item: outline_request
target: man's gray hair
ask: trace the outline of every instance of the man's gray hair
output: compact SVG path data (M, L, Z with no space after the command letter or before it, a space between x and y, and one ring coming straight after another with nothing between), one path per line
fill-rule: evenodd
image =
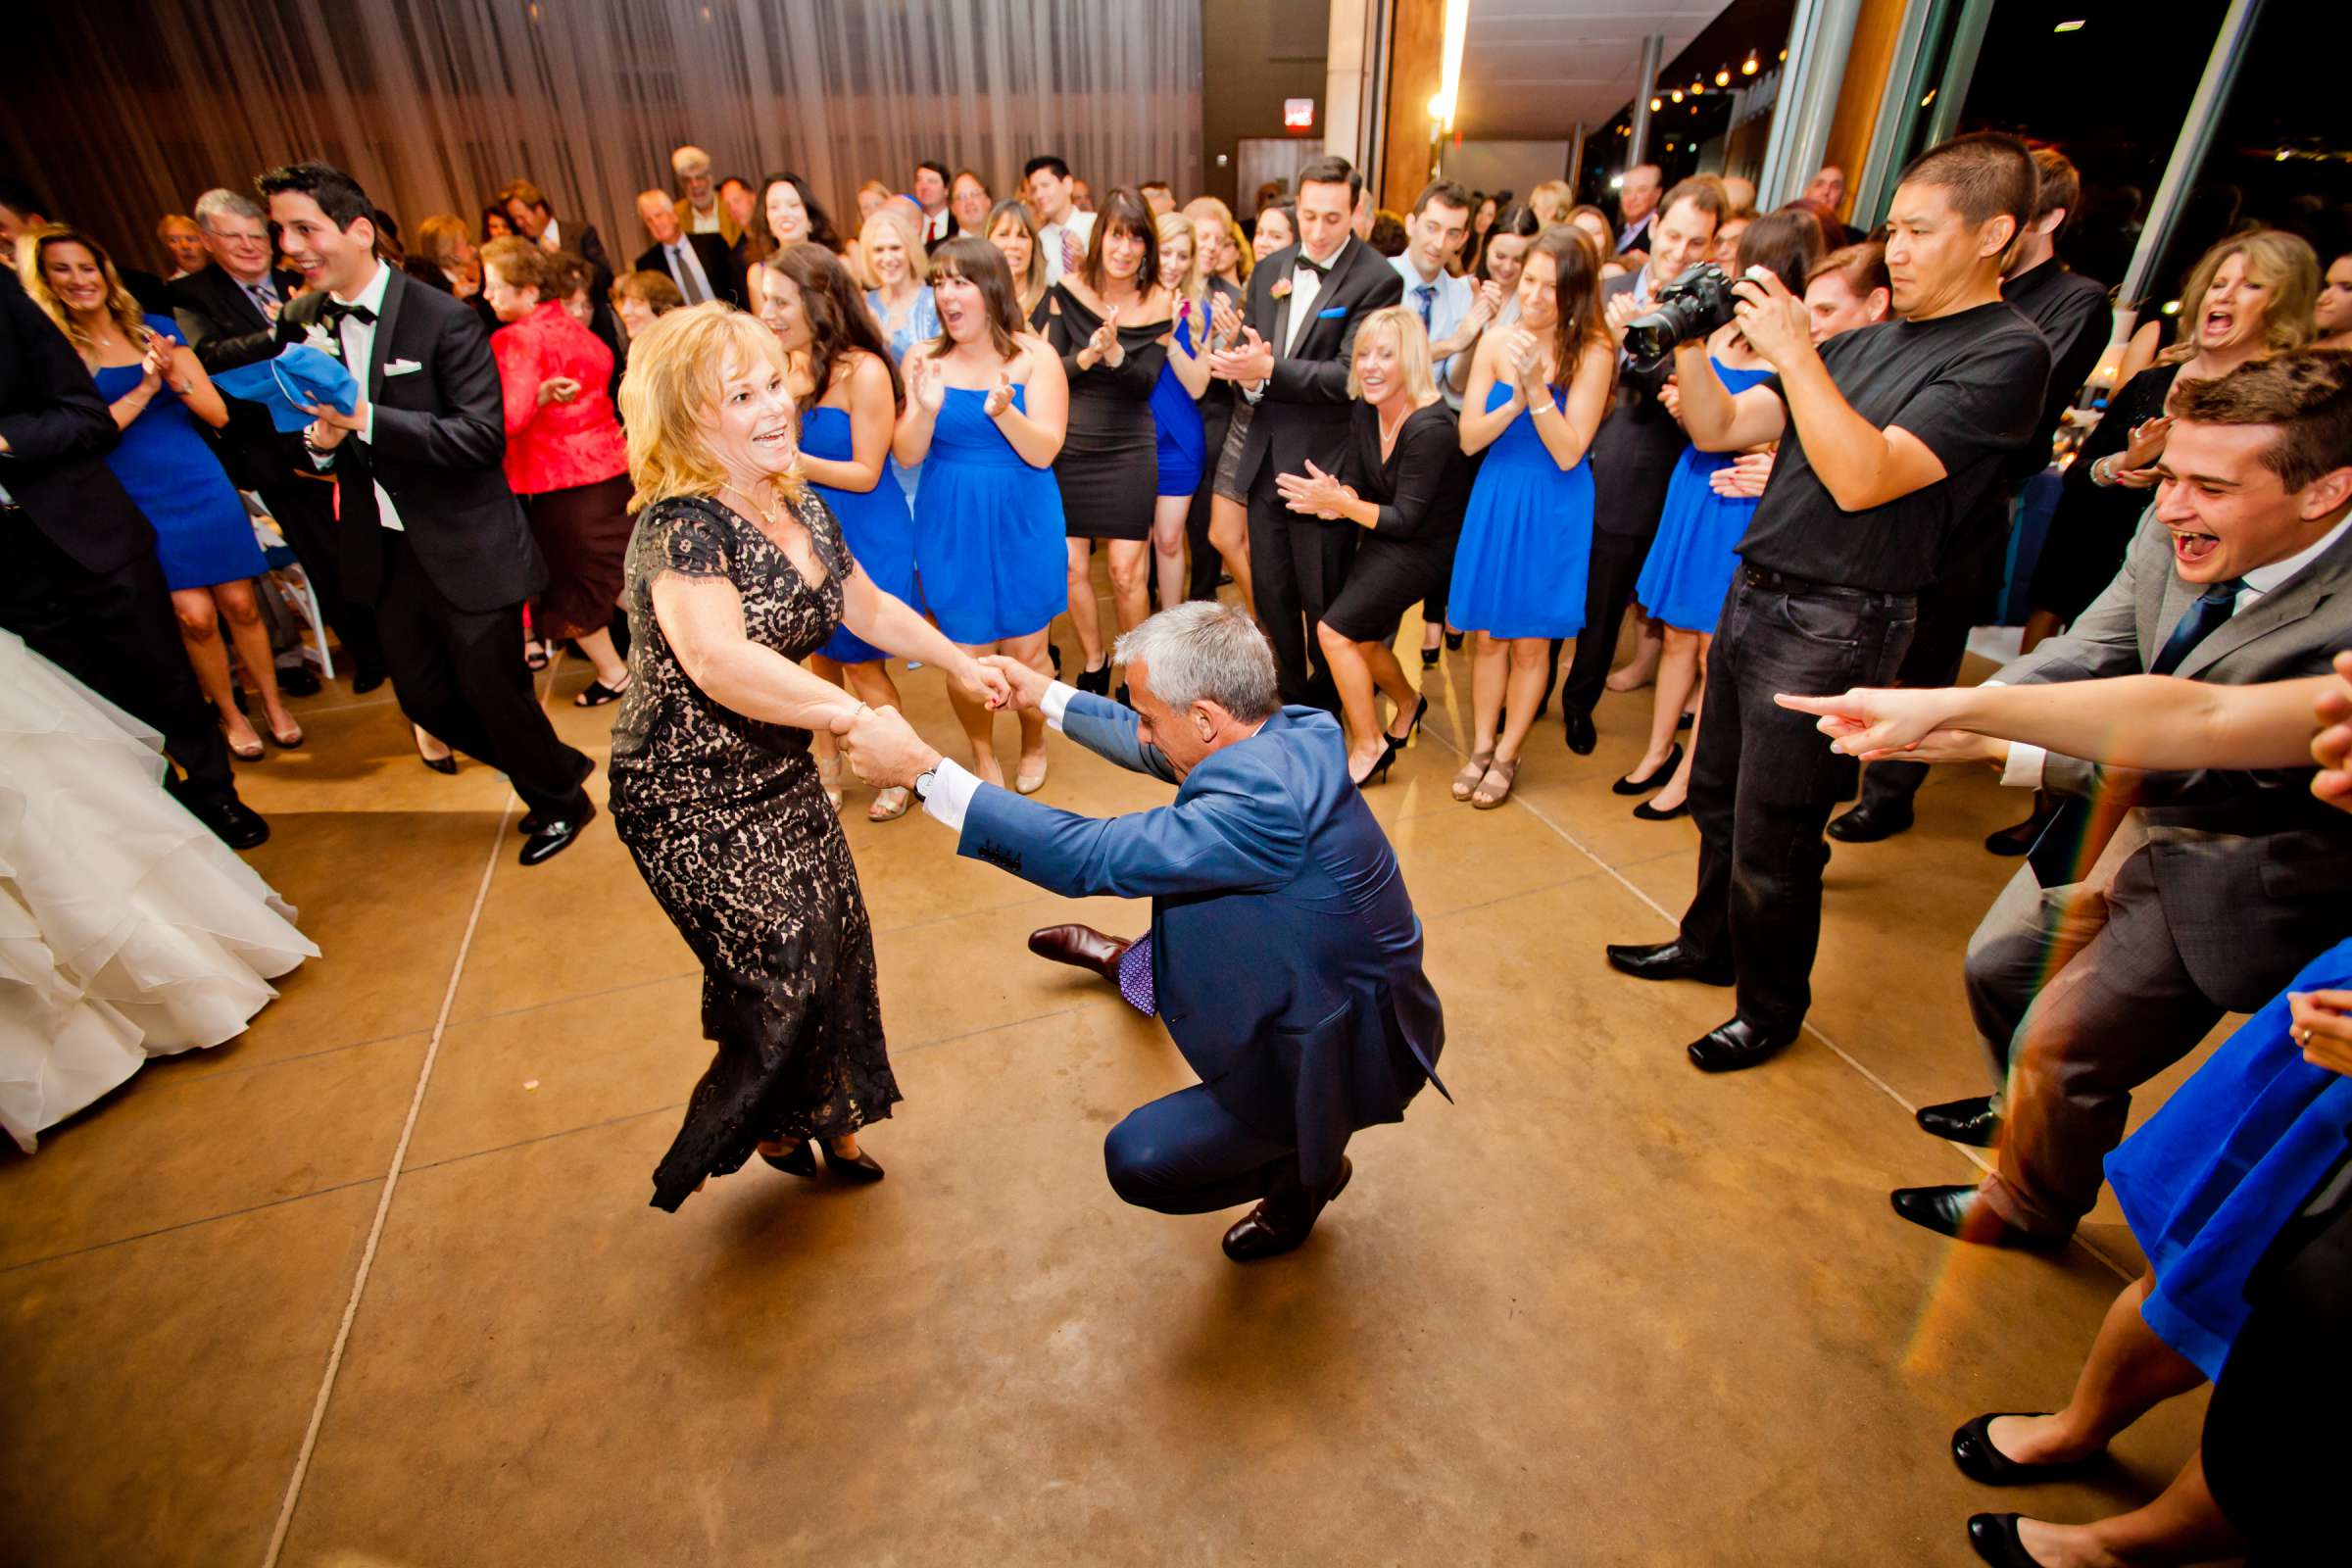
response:
M671 166L674 173L681 177L710 172L711 158L704 149L688 144L676 148L671 155Z
M267 223L267 216L258 204L245 195L227 188L215 188L202 194L194 205L193 216L198 224L208 230L214 230L213 219L220 217L236 217Z
M1150 689L1173 710L1181 711L1203 700L1215 702L1240 720L1252 721L1271 716L1279 704L1274 657L1265 635L1253 619L1237 609L1214 601L1194 601L1162 611L1117 638L1113 658L1121 663L1141 662L1147 666Z

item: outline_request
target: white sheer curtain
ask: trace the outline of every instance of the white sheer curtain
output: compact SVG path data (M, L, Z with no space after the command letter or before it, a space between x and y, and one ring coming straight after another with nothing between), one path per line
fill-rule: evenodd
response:
M319 157L349 170L408 231L432 212L477 213L509 178L536 180L563 218L597 223L616 259L646 244L633 205L639 190L672 185L667 155L682 141L708 148L721 176L795 170L839 216L866 176L906 189L921 157L976 170L999 197L1010 194L1027 156L1055 151L1097 189L1163 177L1183 195L1200 189L1200 0L58 0L30 9L11 89L0 96L8 168L32 183L58 218L82 222L141 266L158 265L154 221L216 184L246 190L260 169L303 157Z

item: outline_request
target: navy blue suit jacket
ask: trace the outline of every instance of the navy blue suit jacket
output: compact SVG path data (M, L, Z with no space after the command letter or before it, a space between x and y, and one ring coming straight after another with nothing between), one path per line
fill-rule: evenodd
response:
M1153 974L1158 1011L1180 1051L1226 1111L1268 1137L1296 1143L1303 1182L1328 1183L1352 1130L1398 1119L1425 1078L1432 1083L1444 1037L1442 1006L1422 968L1422 933L1391 846L1348 776L1341 727L1323 710L1294 706L1274 713L1254 736L1208 756L1184 779L1172 806L1102 820L1060 811L985 783L970 801L958 850L1066 897L1151 897ZM1130 769L1176 781L1165 756L1140 742L1135 712L1104 698L1079 693L1063 714L1067 737Z

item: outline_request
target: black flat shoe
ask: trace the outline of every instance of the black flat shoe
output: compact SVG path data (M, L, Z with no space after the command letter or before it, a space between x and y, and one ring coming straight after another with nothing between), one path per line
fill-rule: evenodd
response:
M1619 779L1612 784L1612 793L1621 796L1643 795L1660 788L1671 779L1684 755L1684 748L1677 742L1671 749L1669 757L1655 769L1643 778L1637 780L1629 776Z
M1687 1047L1687 1053L1693 1065L1706 1072L1718 1073L1741 1070L1761 1064L1794 1041L1797 1030L1773 1033L1737 1016Z
M1566 744L1571 752L1577 755L1590 755L1597 745L1597 734L1590 712L1571 707L1565 709L1563 720Z
M1686 710L1678 716L1676 727L1678 731L1686 731L1691 728L1696 715L1692 712Z
M1825 828L1829 837L1845 843L1869 843L1883 841L1909 829L1915 820L1910 805L1877 805L1865 802L1832 819Z
M1425 648L1421 652L1421 658L1422 663L1425 668L1435 667L1439 662L1440 656L1440 650L1436 648Z
M1075 677L1073 683L1077 690L1107 698L1110 693L1110 682L1111 666L1107 661L1098 669L1080 671Z
M825 1162L828 1171L835 1179L854 1184L870 1184L884 1180L885 1170L872 1156L861 1150L856 1156L843 1156L827 1147L825 1151Z
M1934 1136L1970 1147L1990 1148L1997 1144L2003 1122L1989 1096L1968 1099L1922 1107L1915 1114L1920 1127Z
M589 685L576 695L573 701L575 708L596 708L617 701L629 688L631 682L625 679L619 688L608 687L599 679L592 679Z
M1950 1238L1977 1245L2032 1250L2047 1250L2062 1247L2069 1238L2029 1232L2006 1222L1987 1204L1981 1203L1976 1186L1939 1186L1894 1190L1889 1200L1896 1213L1912 1223Z
M2055 1463L2034 1464L2016 1462L2000 1452L1988 1436L1989 1423L2004 1416L2035 1417L2048 1412L1992 1412L1978 1416L1954 1432L1951 1445L1952 1458L1965 1476L1983 1485L2001 1487L2037 1484L2065 1479L2081 1473L2095 1462L2095 1458Z
M528 832L518 856L518 863L528 867L538 865L567 848L599 813L593 800L583 794L581 807L577 814L564 818L540 821Z
M1446 631L1444 637L1446 649L1449 652L1459 652L1463 649L1465 641L1465 634L1460 632Z
M1675 807L1663 809L1657 808L1648 802L1643 802L1633 808L1632 814L1639 819L1646 821L1668 821L1689 815L1691 810L1687 796L1685 801Z
M759 1156L772 1168L798 1177L813 1178L817 1173L813 1142L805 1140L781 1154L772 1154L761 1152Z
M389 677L387 671L379 667L359 667L353 674L351 689L354 695L366 695L381 687Z
M1971 1516L1967 1524L1969 1542L1979 1557L1995 1568L2046 1568L2026 1549L2017 1534L2021 1515L2014 1513L1983 1513Z
M1605 951L1607 962L1614 968L1635 978L1657 981L1692 980L1724 988L1736 984L1736 972L1730 960L1700 963L1678 940L1649 945L1609 945Z

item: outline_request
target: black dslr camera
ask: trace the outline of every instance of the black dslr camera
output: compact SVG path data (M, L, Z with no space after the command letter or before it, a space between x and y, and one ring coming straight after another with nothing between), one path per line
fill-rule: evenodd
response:
M1705 338L1717 328L1734 320L1737 298L1731 291L1732 278L1719 267L1709 262L1692 268L1659 290L1654 309L1628 323L1623 346L1636 368L1648 369L1670 358L1678 342Z

